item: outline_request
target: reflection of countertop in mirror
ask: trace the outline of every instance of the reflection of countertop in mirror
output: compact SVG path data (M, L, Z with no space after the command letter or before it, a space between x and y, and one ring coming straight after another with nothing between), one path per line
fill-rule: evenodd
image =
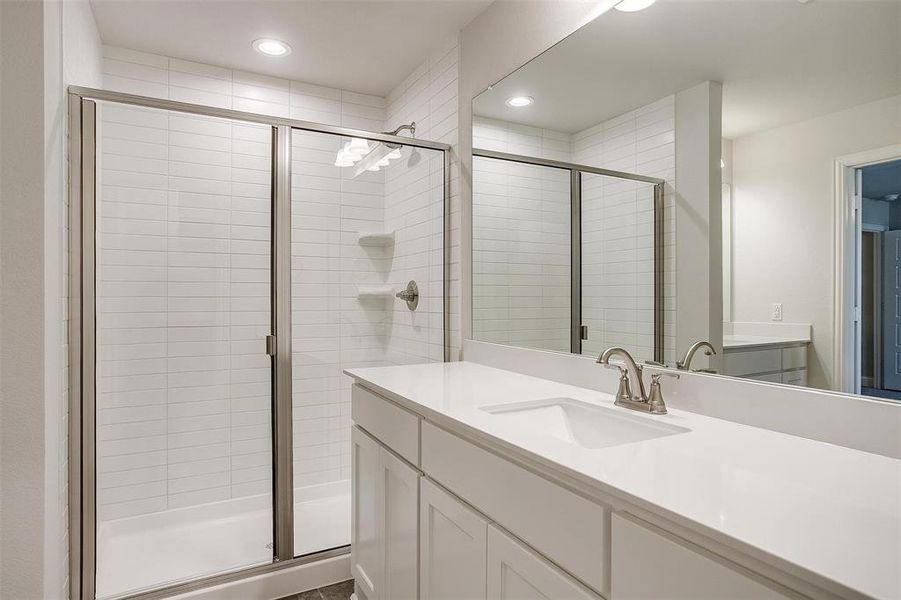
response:
M757 336L740 334L742 335L723 335L723 348L727 351L731 349L762 347L779 347L810 344L810 340L799 336L790 336L786 337L778 336Z
M646 511L842 597L900 598L901 594L901 501L901 460L677 410L659 418L614 407L612 395L467 362L419 365L347 369L356 382L388 398L439 427L466 438L541 473L553 473L553 477L608 502L611 497ZM600 448L588 448L566 441L537 425L499 418L481 408L533 400L567 397L654 422L664 422L691 430L685 433Z

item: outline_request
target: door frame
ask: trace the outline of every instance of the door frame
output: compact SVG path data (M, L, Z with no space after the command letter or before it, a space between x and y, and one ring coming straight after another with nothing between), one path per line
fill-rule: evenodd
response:
M68 87L69 165L69 333L69 479L68 483L70 599L93 600L96 596L96 430L96 368L97 364L96 289L97 101L144 107L266 125L272 128L271 329L265 345L272 362L272 385L273 561L126 596L130 599L152 600L350 553L349 545L299 557L293 550L292 385L291 367L290 196L291 187L290 156L292 130L302 130L441 151L443 155L443 361L450 361L450 208L451 148L450 144L260 114L76 86Z
M835 391L860 394L860 279L860 248L862 232L861 211L861 201L856 195L856 171L863 167L901 159L901 144L899 144L839 157L834 160L834 275L833 280L834 306L833 380L830 387Z

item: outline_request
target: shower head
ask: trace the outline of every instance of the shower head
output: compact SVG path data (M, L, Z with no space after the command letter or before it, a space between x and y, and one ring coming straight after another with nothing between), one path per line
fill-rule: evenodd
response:
M356 163L352 178L354 178L367 171L378 171L382 167L388 166L390 160L401 157L400 145L381 142L376 144L360 161Z
M343 167L355 167L352 179L367 171L377 171L387 166L391 160L401 157L401 144L386 142L377 142L371 146L367 140L359 138L353 138L339 149L334 166ZM409 130L412 136L415 137L416 122L412 122L408 125L401 125L391 132L382 132L387 135L396 135L403 130Z

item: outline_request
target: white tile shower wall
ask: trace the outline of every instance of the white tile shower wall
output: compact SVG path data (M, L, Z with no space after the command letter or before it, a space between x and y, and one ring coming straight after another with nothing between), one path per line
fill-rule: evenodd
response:
M334 166L336 154L347 139L320 133L296 131L292 137L292 299L293 333L292 337L294 432L294 484L299 487L339 481L350 477L350 380L341 373L343 369L353 366L377 366L386 364L386 350L389 342L386 320L394 297L361 299L357 293L365 287L386 284L384 274L391 257L391 247L362 247L358 242L359 232L378 232L384 229L384 172L364 173L353 179L351 169Z
M399 347L392 345L392 358L401 362L426 359L441 360L442 356L438 351L443 329L440 306L442 279L438 276L441 263L440 224L437 220L440 208L440 187L443 167L434 153L422 151L425 160L413 170L396 163L387 173L386 218L388 226L398 227L398 240L390 277L392 282L404 283L410 274L418 275L427 263L431 274L427 288L419 287L426 306L417 310L421 315L404 314L405 307L396 305L393 322ZM448 271L448 307L450 323L447 333L451 359L457 359L462 346L460 300L462 275L460 250L461 226L458 143L459 47L457 36L451 36L387 96L385 129L392 130L397 126L415 121L417 137L446 143L452 146L449 176L448 214L450 235ZM403 187L408 181L417 191L404 191ZM401 213L407 206L414 210L406 217ZM427 238L429 246L426 255L424 248Z
M114 518L267 491L269 457L263 434L269 414L261 412L262 396L253 394L223 401L213 390L222 377L239 377L247 360L236 358L236 346L246 353L246 343L237 341L235 327L222 331L219 323L212 323L207 341L175 340L182 346L194 344L201 356L179 361L211 368L209 396L175 409L149 402L150 393L138 394L148 402L130 412L128 424L112 423L122 411L102 408L100 418L128 437L104 442L111 459L105 462L111 491L101 491L102 518ZM152 219L182 219L184 229L224 231L229 207L220 203L229 167L222 163L225 154L219 144L229 138L212 135L209 139L179 129L196 125L205 120L173 116L166 118L183 125L147 127L148 123L116 124L100 151L110 153L109 164L102 164L104 176L122 166L130 204L112 193L103 196L102 210L115 202L122 205L110 209L125 231L114 236L131 236L135 227L160 226ZM104 51L104 87L118 91L257 112L377 131L384 129L384 99L351 92L251 74L108 46ZM342 321L305 323L304 332L295 331L295 342L316 339L316 349L308 364L296 366L294 376L310 387L296 390L294 401L298 443L295 467L298 485L331 481L348 477L344 435L349 431L347 401L340 391L344 382L328 352L353 361L382 361L383 353L366 350L360 332L366 319L344 282L339 284ZM317 151L295 140L294 173L302 174L319 201L295 207L294 228L303 231L304 240L295 245L294 267L310 269L295 279L295 316L302 305L322 309L318 290L329 287L311 279L329 274L328 260L338 258L341 273L365 272L344 242L365 222L383 220L380 181L345 185L338 196L326 202L334 154L326 165L312 161L303 166L301 158ZM262 274L261 257L218 255L232 264L195 264L201 257L186 253L184 273L194 281L178 284L222 291L222 281L202 282L203 277L216 279L246 268L258 279ZM156 189L165 178L203 179L214 205L205 207L160 205L165 190ZM234 134L232 154L253 161L243 173L258 169L254 182L261 186L260 171L268 162L268 129L260 128L267 136L245 140ZM138 268L111 271L131 278L143 273L158 277L168 266L142 248L127 249L117 260L158 261ZM170 361L155 337L142 365L140 369ZM228 362L220 355L223 332L233 334ZM144 312L143 303L122 300L118 309ZM266 334L255 320L239 333ZM245 301L260 311L260 296ZM222 311L212 310L205 318L215 319ZM158 300L148 299L145 305L159 308ZM192 307L193 300L185 300L185 309L206 310ZM176 163L183 160L197 163L189 167ZM153 318L173 318L164 311ZM147 287L160 288L160 280ZM239 262L254 259L253 266ZM321 309L309 317L323 316ZM233 243L227 236L219 242ZM328 220L338 218L338 227Z
M270 366L263 339L269 330L270 131L268 127L128 106L105 104L101 106L99 242L99 364L98 495L101 520L268 492L270 488Z
M564 170L475 157L473 162L473 334L477 339L550 350L570 351L571 214L570 201L570 173ZM564 161L570 161L571 136L565 133L476 117L473 126L473 147Z
M444 346L443 305L443 211L444 161L442 152L425 149L404 148L401 158L385 170L385 230L395 233L395 241L390 259L387 263L387 281L395 289L402 289L410 281L416 281L419 293L418 306L411 312L404 301L392 301L386 327L390 342L386 347L388 361L394 365L443 360Z
M635 349L642 360L653 358L653 188L650 184L637 183L596 175L584 175L582 188L583 234L583 323L589 326L589 340L583 344L583 354L596 355L606 347L617 345ZM573 162L665 179L664 302L664 360L674 361L675 323L674 191L675 187L675 108L673 95L611 119L573 135Z

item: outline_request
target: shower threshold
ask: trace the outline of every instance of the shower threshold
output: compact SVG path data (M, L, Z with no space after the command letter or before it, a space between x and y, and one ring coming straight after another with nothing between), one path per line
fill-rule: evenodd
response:
M272 528L270 499L268 495L242 498L101 522L98 528L97 598L114 598L272 561ZM332 483L295 489L294 519L295 523L295 557L350 544L351 509L350 481Z

